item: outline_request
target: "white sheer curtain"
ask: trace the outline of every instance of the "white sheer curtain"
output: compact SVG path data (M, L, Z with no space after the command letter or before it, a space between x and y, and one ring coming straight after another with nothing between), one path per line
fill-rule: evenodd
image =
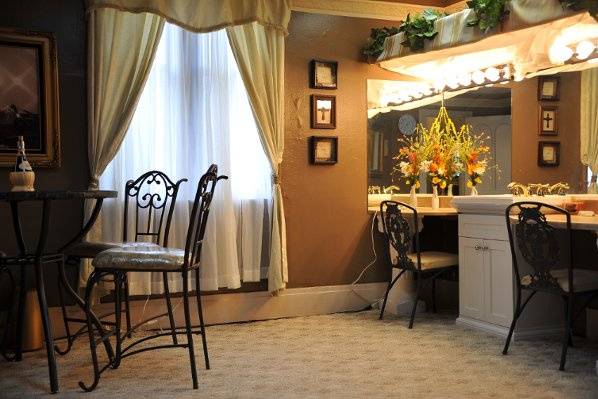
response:
M119 189L119 199L106 202L103 210L102 239L106 241L122 240L123 190L124 182L152 169L163 171L175 181L184 177L189 179L180 190L172 226L169 246L183 248L190 209L199 178L211 163L218 163L220 173L229 175L230 179L219 184L212 207L202 255L201 290L215 290L220 287L238 288L241 281L257 281L266 274L261 265L267 265L268 243L262 239L268 236L268 212L271 202L271 170L260 142L245 88L232 53L224 30L211 33L198 34L183 30L176 25L166 24L149 77L127 134L119 151L100 179L100 188ZM135 273L130 276L131 294L162 293L162 273ZM181 279L171 275L171 290L176 291L182 288Z

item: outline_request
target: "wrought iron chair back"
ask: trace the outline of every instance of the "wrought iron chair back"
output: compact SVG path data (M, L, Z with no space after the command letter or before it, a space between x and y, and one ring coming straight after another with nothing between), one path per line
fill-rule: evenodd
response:
M125 187L124 210L123 243L129 241L128 223L130 202L134 202L134 207L135 228L133 241L139 241L144 238L148 237L156 244L167 247L168 243L170 228L180 185L188 179L180 179L175 184L165 173L153 170L145 173L136 179L127 181Z
M569 212L559 207L538 202L526 201L512 204L506 208L505 214L513 264L517 282L521 288L527 288L539 291L547 291L562 294L563 290L551 272L557 269L568 269L569 293L573 293L572 274L573 257L572 248L571 217ZM560 230L557 236L557 229L548 223L546 213L564 216L566 221L566 228ZM529 267L524 269L518 259L523 260ZM522 275L528 269L529 273Z
M389 243L398 254L397 263L394 267L407 270L421 270L420 245L418 231L419 231L417 210L413 207L405 203L394 201L383 201L380 205L380 211L384 233ZM408 220L401 210L401 208L409 209L412 213L414 231L412 231ZM417 257L417 263L416 265L408 255L413 248Z
M229 179L224 175L218 176L218 165L212 164L201 178L198 185L188 229L185 251L185 268L192 269L197 268L200 262L202 246L207 224L209 212L217 182L224 179Z

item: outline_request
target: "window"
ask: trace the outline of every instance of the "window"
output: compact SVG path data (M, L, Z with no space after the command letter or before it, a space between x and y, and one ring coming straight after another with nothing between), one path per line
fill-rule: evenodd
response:
M238 288L241 280L256 281L263 275L262 238L267 231L268 209L271 202L271 170L260 141L247 94L224 30L205 34L196 34L166 23L151 71L125 138L116 156L100 179L100 187L118 189L120 199L105 206L103 212L102 235L104 240L119 240L122 229L122 192L125 182L153 169L163 171L173 179L188 178L189 182L181 187L171 231L171 246L183 247L188 220L188 202L193 200L199 179L211 163L218 163L220 173L229 175L230 179L219 185L213 205L202 258L202 289L213 290L219 287ZM156 273L130 282L133 294L162 292L161 275ZM173 281L175 291L178 283Z

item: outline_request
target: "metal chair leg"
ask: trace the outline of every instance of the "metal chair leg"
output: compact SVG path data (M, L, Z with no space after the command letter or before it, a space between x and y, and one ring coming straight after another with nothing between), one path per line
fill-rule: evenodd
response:
M406 270L402 270L394 279L389 282L384 298L379 317L379 320L382 320L387 301L388 296L390 291L394 285L405 271Z
M196 268L195 273L195 281L197 304L199 321L200 323L200 327L203 349L205 364L206 369L210 370L210 365L208 351L203 313L200 291L200 270Z
M94 271L89 276L86 288L84 301L87 324L88 334L94 374L94 377L91 385L86 385L80 380L78 384L80 388L87 392L91 392L97 387L100 377L100 373L97 355L95 338L93 328L91 306L91 293L96 282L96 272ZM103 339L104 331L99 330L100 339Z
M432 281L432 303L433 313L437 313L437 309L436 292L436 278L433 278Z
M413 306L409 323L408 328L411 329L413 328L413 325L416 311L418 302L420 296L420 292L422 280L422 276L418 274L414 274L417 280L416 285L416 293L415 300Z
M523 311L532 298L536 294L536 290L532 292L521 307L521 293L518 289L516 308L506 341L502 353L505 356L508 352L514 330L518 319L521 315Z
M573 310L573 296L568 294L567 301L567 308L565 314L565 328L563 340L563 345L560 364L559 369L560 371L564 371L565 367L567 351L569 345L569 341L571 332L571 318Z
M67 354L71 350L73 342L73 338L70 331L70 327L68 319L68 315L65 304L62 281L59 275L57 277L57 283L59 298L59 302L61 309L63 320L67 341L67 346L63 351L56 344L54 349L59 355L63 356ZM63 267L59 262L57 267Z
M40 259L37 259L35 266L35 271L36 275L38 299L40 307L42 322L44 333L48 362L51 392L54 393L58 392L58 384L57 369L54 348L54 343L51 322L49 318L47 300L46 302L45 287L43 273L43 266Z
M7 352L7 345L9 336L10 324L9 324L12 319L12 308L14 304L14 296L16 289L16 284L13 276L11 272L6 268L2 269L0 273L4 273L8 275L11 285L11 289L9 297L11 298L7 312L6 321L2 338L0 345L0 354L4 357L6 361L14 361L15 359L14 355L10 356Z
M190 315L189 296L188 277L186 271L183 274L183 299L185 319L185 324L187 339L188 340L187 345L189 353L190 361L191 372L193 383L193 389L198 389L198 382L195 359L193 340L193 336L192 332Z
M167 271L162 273L166 304L172 337L173 344L177 345L178 341L176 331L176 325L174 319L170 293L169 288L168 275Z
M128 276L125 272L124 292L125 300L125 311L127 334L126 334L128 338L132 338L132 326L131 322L130 301L130 296Z
M115 292L115 327L114 333L116 340L116 351L114 361L112 364L112 369L117 369L120 365L122 353L122 341L121 330L122 314L121 316L122 308L122 297L124 292L126 300L126 274L119 272L114 274ZM127 328L127 335L131 330Z

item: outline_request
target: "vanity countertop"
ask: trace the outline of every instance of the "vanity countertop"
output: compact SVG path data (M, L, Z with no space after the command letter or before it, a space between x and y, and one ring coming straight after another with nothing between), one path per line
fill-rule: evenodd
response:
M431 207L417 207L418 215L423 216L450 216L457 215L457 210L454 208L444 207L435 209ZM380 208L375 206L371 206L367 208L369 213L374 213L380 210ZM411 213L410 209L402 209L402 213Z

